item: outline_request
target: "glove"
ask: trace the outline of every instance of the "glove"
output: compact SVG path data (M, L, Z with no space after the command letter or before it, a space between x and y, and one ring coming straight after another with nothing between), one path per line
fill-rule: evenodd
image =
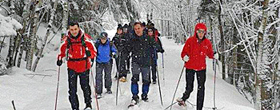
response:
M159 52L164 53L164 49L163 49Z
M91 62L94 62L94 58L93 59L92 57Z
M218 53L215 53L214 55L214 59L218 59L219 58Z
M116 53L112 53L112 57L115 58L117 58L117 54Z
M57 66L61 66L62 64L62 60L57 60Z
M186 62L190 59L189 58L186 54L182 60Z

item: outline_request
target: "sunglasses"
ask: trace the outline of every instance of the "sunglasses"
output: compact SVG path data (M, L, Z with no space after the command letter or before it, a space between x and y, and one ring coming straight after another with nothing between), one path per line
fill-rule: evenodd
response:
M205 33L205 31L203 30L197 30L197 33Z

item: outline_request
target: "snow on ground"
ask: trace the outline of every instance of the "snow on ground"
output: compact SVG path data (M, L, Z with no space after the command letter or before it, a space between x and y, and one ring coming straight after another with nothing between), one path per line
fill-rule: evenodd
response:
M50 110L54 109L56 89L58 77L58 68L56 65L56 56L59 51L52 51L47 54L41 60L35 73L19 68L13 68L12 74L0 76L0 110L13 110L11 102L14 99L17 110ZM140 102L139 106L135 106L129 110L162 110L169 105L170 105L178 79L183 67L183 63L180 57L180 53L182 49L182 45L176 45L172 39L161 38L166 52L164 54L164 71L162 65L162 54L159 54L159 58L158 62L159 68L162 93L164 106L161 107L158 89L158 85L151 84L148 96L149 98L149 102ZM254 110L252 105L241 95L238 92L233 86L225 82L220 77L217 78L216 93L216 105L218 109L227 110ZM100 110L127 110L127 107L131 100L130 83L131 73L128 76L128 82L124 83L120 83L119 92L118 105L116 105L116 81L113 81L112 90L114 94L103 94L104 97L98 100L100 108ZM70 110L70 104L68 100L68 89L66 63L64 63L60 68L59 96L58 99L58 110ZM204 109L206 110L209 108L213 107L213 77L214 73L212 69L212 60L207 59L207 73ZM175 98L181 97L185 87L185 69ZM196 96L197 86L195 80L194 90L188 101L194 104L196 103ZM84 108L82 91L78 82L78 93L80 104L80 109ZM187 109L174 104L173 110L180 110ZM112 78L116 72L116 68L114 65L112 72ZM196 108L188 104L189 110L195 110ZM90 74L90 82L92 89L93 87L92 76ZM92 104L95 110L95 98L93 98ZM141 94L141 85L140 87L140 92L139 97ZM93 69L93 74L95 74L95 69Z

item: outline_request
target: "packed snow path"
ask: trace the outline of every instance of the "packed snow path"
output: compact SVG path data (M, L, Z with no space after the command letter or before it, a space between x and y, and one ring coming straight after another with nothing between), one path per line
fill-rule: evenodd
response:
M58 68L56 65L56 56L59 51L52 51L41 60L38 66L36 73L33 73L24 69L14 68L11 75L0 76L0 110L13 110L11 102L14 99L17 110L54 110ZM148 93L149 102L140 102L139 106L135 106L129 110L161 110L170 105L177 82L178 79L183 67L183 62L180 57L180 54L183 46L175 44L174 40L163 38L161 38L165 50L164 57L164 74L163 74L162 61L162 54L159 54L158 66L160 74L160 80L164 106L161 106L159 95L158 86L157 84L151 84L149 94ZM225 110L254 110L252 105L241 95L238 92L233 86L227 83L220 78L220 72L216 72L218 73L216 89L216 107ZM116 102L115 98L116 94L116 82L114 79L112 87L113 94L105 94L105 87L103 90L103 98L99 99L100 110L126 110L131 100L130 83L131 74L128 74L127 82L124 83L120 82L118 105L116 107ZM61 67L58 103L58 110L70 110L70 104L68 100L68 88L66 64L65 62ZM213 79L214 73L212 67L212 60L207 58L207 71L205 97L204 105L205 109L213 107ZM176 99L181 96L185 88L185 69L175 98ZM197 86L195 78L194 89L188 101L196 105L196 98ZM85 105L83 99L82 91L78 81L78 93L80 105L80 109L83 109ZM173 110L182 110L187 108L181 107L176 104L173 106ZM112 79L116 73L116 69L114 65L112 72ZM197 109L189 104L187 104L189 110L195 110ZM92 76L90 76L90 84L93 91ZM94 97L93 98L92 107L96 110ZM139 92L140 90L139 97L141 94L141 82L140 80ZM95 74L95 67L93 67L93 74ZM164 75L165 80L163 80L163 75ZM33 75L38 74L40 75Z

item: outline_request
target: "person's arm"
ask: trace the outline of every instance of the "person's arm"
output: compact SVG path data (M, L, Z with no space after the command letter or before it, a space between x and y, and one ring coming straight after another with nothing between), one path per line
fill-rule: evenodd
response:
M214 58L214 54L211 42L208 40L206 41L208 41L207 44L208 44L207 47L208 45L207 56L212 59Z
M63 41L60 46L60 53L59 53L57 58L58 60L62 60L62 57L63 59L66 55L67 43L67 37L63 38Z
M162 46L161 40L158 38L158 43L157 41L158 47L157 51L158 49L158 53L159 52L163 53L164 51L163 47Z
M190 39L188 39L185 43L185 44L181 53L181 57L182 59L186 56L185 55L189 56L191 46L190 48Z

